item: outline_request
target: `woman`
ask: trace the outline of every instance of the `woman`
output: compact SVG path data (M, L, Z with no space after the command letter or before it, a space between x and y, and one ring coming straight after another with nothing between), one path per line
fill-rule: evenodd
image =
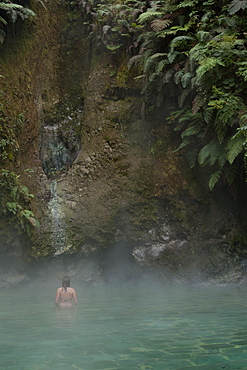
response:
M68 276L65 276L62 281L62 287L58 288L56 293L55 304L60 306L61 307L71 307L73 304L73 300L75 305L78 303L75 289L71 288L70 285L70 280Z

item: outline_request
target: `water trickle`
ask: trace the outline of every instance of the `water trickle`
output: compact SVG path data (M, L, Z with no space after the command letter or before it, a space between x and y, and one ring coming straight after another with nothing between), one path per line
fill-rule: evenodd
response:
M71 246L68 239L66 232L66 228L65 217L63 210L63 199L58 196L57 191L57 180L53 179L50 184L51 198L48 203L48 207L50 211L51 227L52 232L51 239L52 244L55 251L54 255L58 255L70 250Z
M77 156L80 149L80 130L83 110L80 108L72 112L67 106L66 110L61 108L59 114L59 109L50 116L47 112L43 111L41 131L41 136L40 157L44 172L49 180L50 192L50 199L48 203L49 215L51 230L51 234L50 243L55 251L55 256L71 250L71 245L68 238L65 214L65 200L58 190L58 181L62 174L65 175L69 168L73 163Z
M58 125L54 125L52 126L48 125L43 127L42 139L41 152L41 157L43 169L45 173L46 173L48 177L53 177L55 174L63 169L65 169L71 165L76 157L77 151L73 148L69 148L68 144L62 136Z

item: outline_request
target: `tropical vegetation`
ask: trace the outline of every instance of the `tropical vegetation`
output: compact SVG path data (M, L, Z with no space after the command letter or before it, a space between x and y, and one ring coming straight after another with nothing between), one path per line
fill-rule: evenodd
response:
M180 143L177 149L187 157L190 167L200 166L210 168L209 188L213 189L217 183L227 183L230 188L237 181L245 176L247 160L247 49L246 16L247 0L234 0L230 2L225 0L166 0L144 1L137 0L93 2L71 0L70 6L81 9L90 36L99 46L103 46L115 53L123 50L127 52L129 69L137 65L140 72L136 79L142 80L146 113L159 109L163 114L162 124L167 125L180 134Z
M20 18L22 20L35 16L35 14L28 6L28 1L22 1L18 0L14 2L13 2L9 0L2 0L0 3L0 43L3 43L6 33L9 24L14 23Z

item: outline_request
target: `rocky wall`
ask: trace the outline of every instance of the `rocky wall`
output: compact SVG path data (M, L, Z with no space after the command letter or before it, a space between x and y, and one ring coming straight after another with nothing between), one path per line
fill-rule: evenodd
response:
M191 173L182 156L174 152L176 144L172 135L157 120L141 115L142 99L139 85L127 68L124 54L114 55L95 47L86 36L82 18L66 9L62 3L55 1L47 3L47 9L37 8L38 17L17 40L10 42L1 57L1 66L5 78L1 81L10 117L24 112L26 120L19 138L20 146L17 158L11 165L21 176L22 180L34 195L31 206L40 224L40 228L33 228L32 237L16 244L15 250L19 266L11 276L17 275L16 281L26 280L36 274L45 278L60 278L65 272L81 281L97 282L112 279L121 271L120 279L130 279L138 275L143 268L153 271L167 280L195 283L217 282L222 283L243 281L245 274L244 255L240 256L234 248L233 239L241 230L242 225L235 200L229 193L210 193L199 172ZM31 178L24 177L25 168L31 168L35 171ZM11 283L11 278L2 277L3 286ZM157 148L157 138L161 139L162 145ZM3 234L9 232L7 227L2 230ZM1 251L7 256L6 246Z

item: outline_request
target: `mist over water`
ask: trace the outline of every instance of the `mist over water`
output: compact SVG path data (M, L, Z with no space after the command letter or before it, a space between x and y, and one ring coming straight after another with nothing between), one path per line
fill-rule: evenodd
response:
M52 282L51 286L27 285L18 288L1 291L1 308L0 317L1 343L0 347L1 369L81 369L85 370L108 369L185 369L243 369L247 367L247 319L246 315L247 297L246 290L233 287L191 287L166 285L150 280L143 283L104 283L92 286L72 282L71 286L77 290L79 304L71 309L58 308L54 304L56 286Z

